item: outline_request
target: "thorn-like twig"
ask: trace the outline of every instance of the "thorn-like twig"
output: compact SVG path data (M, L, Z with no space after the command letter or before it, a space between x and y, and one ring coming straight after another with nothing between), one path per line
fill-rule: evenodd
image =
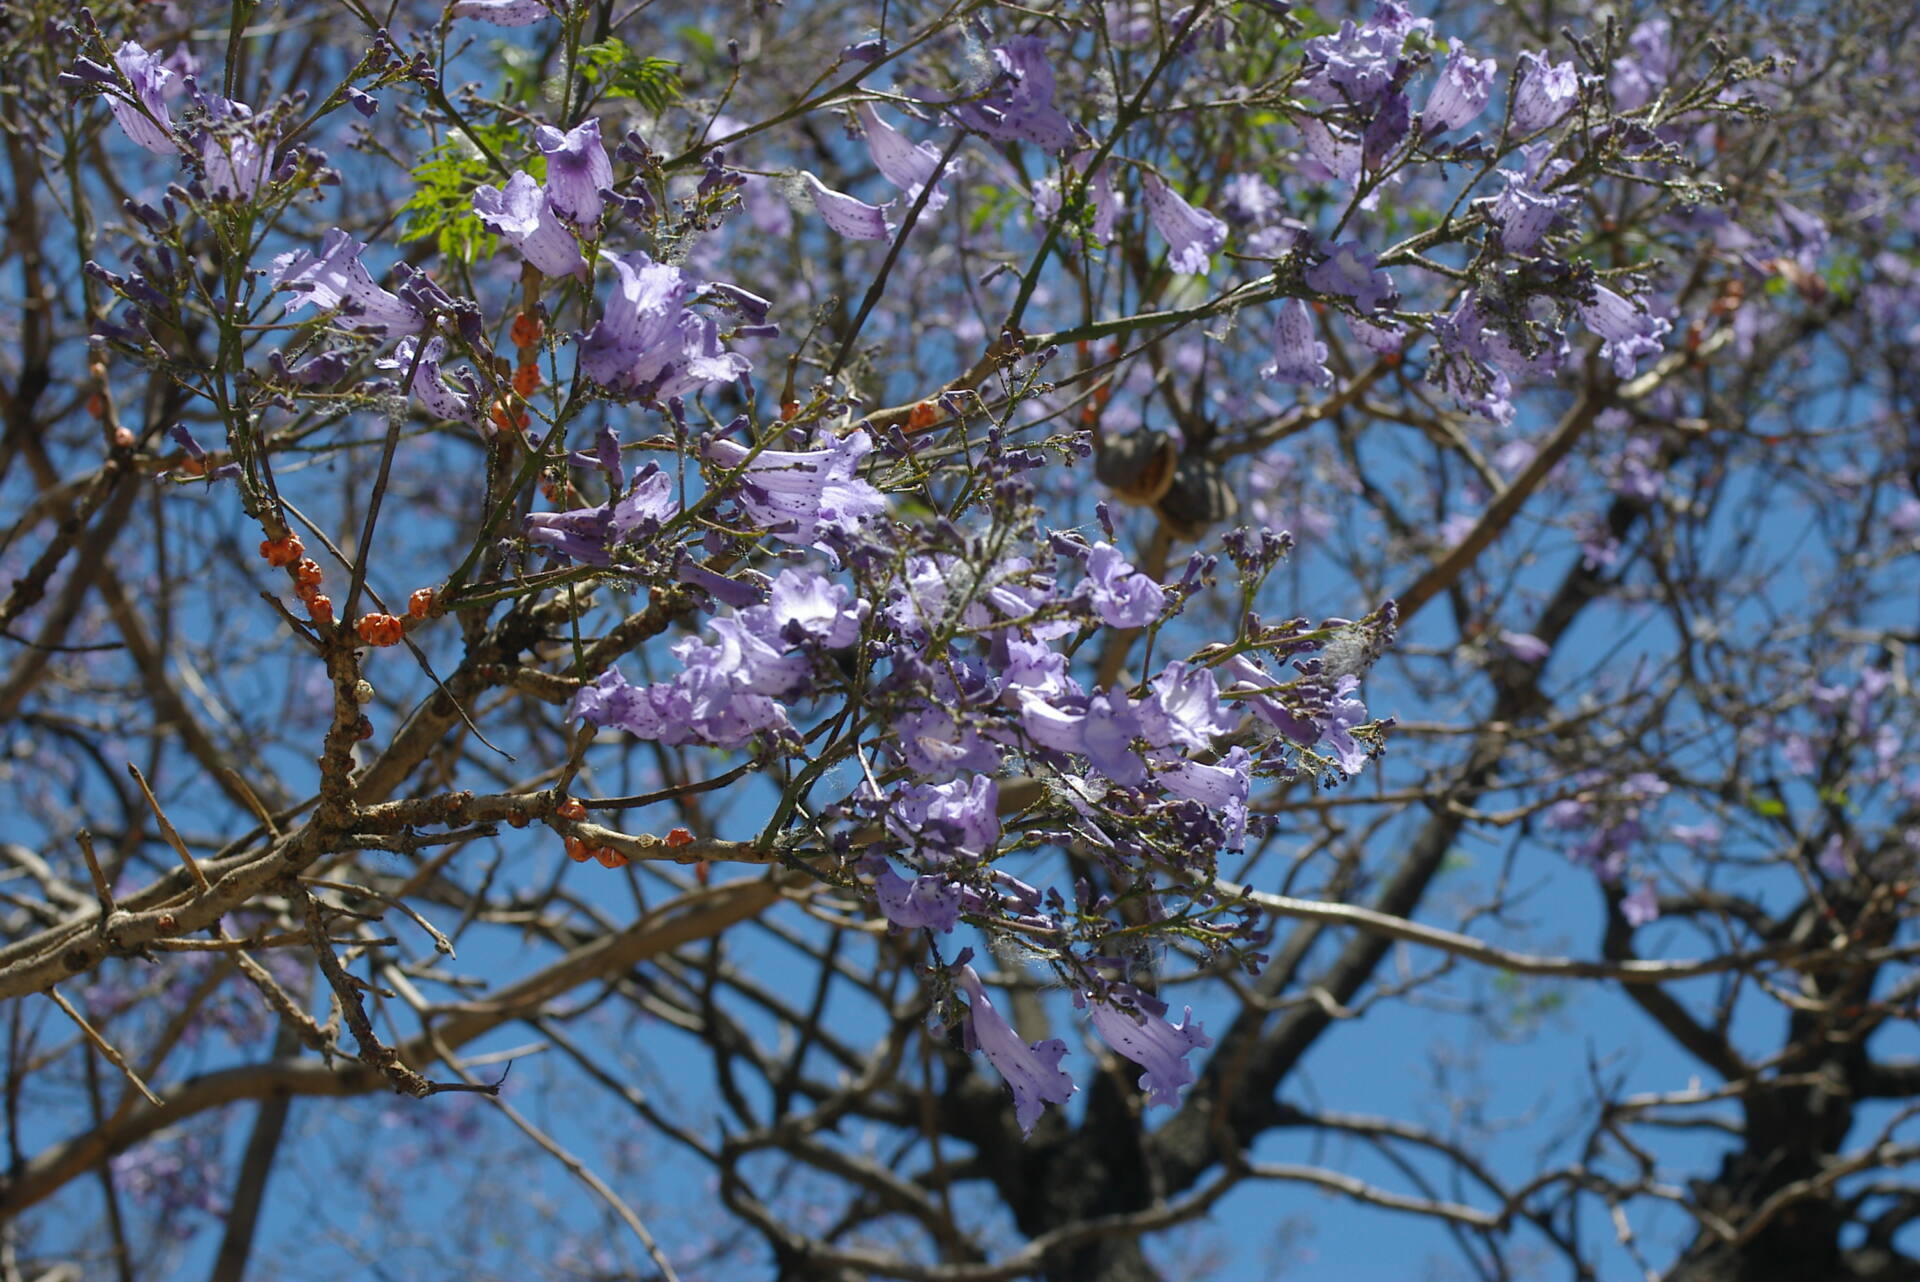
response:
M185 845L168 819L144 776L134 764L129 761L126 768L138 785L155 816L164 837L173 848L202 892L209 891L211 887L204 873Z
M90 1041L132 1084L145 1098L148 1102L157 1108L162 1106L162 1101L145 1083L114 1047L52 986L46 990L51 998L75 1023Z

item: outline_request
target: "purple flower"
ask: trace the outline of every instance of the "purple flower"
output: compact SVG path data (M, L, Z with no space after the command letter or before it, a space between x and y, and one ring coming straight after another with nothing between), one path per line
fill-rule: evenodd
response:
M798 545L812 544L820 530L848 533L886 510L886 501L877 489L855 475L859 462L873 447L864 430L830 440L825 447L808 451L763 450L749 459L750 450L736 443L718 439L707 445L706 457L727 470L746 466L740 481L739 499L751 517L784 541Z
M1530 255L1561 214L1577 205L1577 197L1570 193L1557 193L1550 190L1551 184L1570 169L1570 161L1551 158L1551 146L1545 142L1522 149L1527 162L1521 171L1501 170L1499 174L1506 184L1505 189L1491 204L1488 216L1497 229L1500 246L1511 254Z
M1782 743L1782 754L1789 767L1797 776L1810 777L1817 772L1818 762L1813 743L1806 735L1791 732Z
M1111 241L1118 215L1124 207L1124 200L1116 191L1113 181L1113 165L1103 162L1086 183L1085 194L1093 209L1093 218L1089 233L1095 243L1105 245ZM1043 220L1050 220L1058 215L1062 207L1061 186L1066 179L1064 172L1060 175L1046 179L1036 184L1033 191L1033 201L1036 214ZM1075 172L1085 176L1092 152L1082 152L1067 162Z
M1670 40L1670 24L1666 18L1653 18L1637 26L1628 38L1628 54L1614 61L1610 87L1615 107L1622 112L1632 111L1652 100L1671 77L1674 63Z
M1240 849L1244 839L1251 785L1251 756L1245 748L1234 746L1220 763L1211 765L1192 761L1177 762L1160 770L1156 777L1167 791L1175 796L1200 803L1223 819L1223 842L1228 849Z
M744 691L725 672L710 664L691 665L672 682L633 688L617 670L610 670L577 694L570 714L592 726L620 728L639 738L674 745L700 742L725 749L743 746L757 734L791 730L783 709L769 698ZM698 662L703 648L689 638L693 658Z
M1662 349L1661 338L1671 330L1671 322L1634 306L1632 302L1604 286L1595 285L1594 302L1577 304L1582 323L1602 338L1601 358L1610 361L1617 377L1630 378L1635 372L1639 357L1657 355Z
M1380 355L1395 355L1401 352L1406 341L1406 329L1397 322L1391 320L1379 321L1370 321L1349 315L1343 315L1343 319L1356 340L1368 349Z
M1537 664L1544 662L1551 655L1551 647L1541 639L1531 634L1502 630L1496 639L1508 654L1524 663Z
M1295 743L1310 746L1317 738L1320 731L1309 721L1303 720L1273 696L1279 683L1259 665L1243 655L1235 655L1219 666L1234 682L1225 693L1244 702L1260 721Z
M605 205L601 192L614 184L611 165L601 138L599 120L590 118L567 133L543 124L535 132L536 143L547 159L547 175L544 190L546 201L553 211L591 237L599 222Z
M1138 705L1145 739L1155 747L1200 751L1210 747L1214 737L1233 729L1234 721L1220 705L1218 685L1211 669L1173 660L1151 680L1152 693Z
M527 172L516 171L503 189L484 185L475 189L471 204L480 221L514 245L531 265L548 276L588 275L588 267L573 237L552 213L547 194Z
M1169 264L1175 272L1185 274L1204 274L1208 269L1210 256L1224 245L1228 232L1226 224L1211 213L1194 207L1170 189L1158 175L1148 173L1143 180L1144 197L1150 221L1169 244Z
M1136 711L1123 691L1108 690L1103 699L1098 693L1089 703L1081 725L1081 751L1093 767L1107 778L1124 787L1137 787L1147 780L1145 764L1133 746L1135 741L1144 737L1144 728Z
M545 0L456 0L449 11L452 18L475 18L498 26L509 27L525 26L555 15L554 11Z
M812 667L804 655L783 653L785 643L778 638L766 607L752 607L729 616L710 619L709 626L720 642L716 647L701 647L689 640L678 643L676 650L689 668L700 662L728 675L738 687L751 693L779 697L794 695L808 683Z
M1054 650L1044 641L1010 637L1005 640L1006 661L1001 674L1003 689L1012 692L1027 690L1046 698L1082 693L1079 688L1066 674L1066 656Z
M996 782L985 775L961 776L945 783L903 785L895 791L886 822L889 831L918 845L923 853L943 859L957 855L981 858L996 846L1001 833Z
M1709 819L1697 824L1675 824L1670 827L1669 835L1693 851L1718 844L1723 836L1723 830L1717 822Z
M1513 129L1520 134L1531 134L1556 124L1571 110L1578 97L1578 77L1572 61L1553 65L1545 55L1528 52L1520 54L1518 80L1511 112Z
M1350 184L1356 183L1362 171L1363 143L1315 118L1306 116L1297 123L1309 158L1318 163L1331 177Z
M1230 221L1245 224L1264 224L1278 217L1285 205L1278 190L1258 175L1247 173L1236 173L1227 179L1222 188L1221 205Z
M215 198L243 203L252 199L267 176L275 147L271 136L262 136L262 122L255 120L251 108L220 95L196 91L197 102L207 114L207 124L196 131L197 151L205 174L204 189Z
M1663 488L1663 477L1658 468L1659 445L1652 440L1642 437L1629 440L1614 465L1609 488L1617 495L1648 504L1657 499Z
M929 143L915 144L883 119L871 105L863 102L855 109L864 129L869 154L879 172L891 183L902 190L909 205L918 198L921 191L934 182L940 167L940 151ZM947 204L947 193L936 185L927 198L923 211L929 215Z
M861 870L864 876L871 879L878 903L891 925L905 929L930 929L948 934L957 923L962 906L962 890L938 874L917 876L910 882L900 876L883 857L862 860Z
M1391 88L1401 69L1401 51L1408 34L1417 29L1432 32L1430 20L1414 20L1405 8L1389 0L1377 6L1373 15L1363 26L1346 20L1337 34L1309 39L1304 47L1308 73L1301 83L1303 90L1325 102L1348 102L1364 108L1374 106Z
M306 252L290 253L275 260L273 265L279 284L295 294L288 310L298 310L309 305L340 313L336 322L343 327L393 337L417 333L424 327L426 318L418 309L376 284L359 260L367 246L336 227L327 232L318 256Z
M1391 276L1379 268L1377 256L1369 252L1357 241L1347 241L1331 246L1324 258L1305 270L1304 279L1309 286L1323 293L1351 298L1360 310L1369 313L1393 306L1399 300Z
M1497 66L1493 59L1476 60L1456 44L1450 51L1444 68L1430 92L1422 112L1422 132L1430 136L1458 128L1478 117L1490 98Z
M979 1048L1007 1082L1014 1095L1016 1120L1025 1136L1029 1134L1048 1103L1064 1104L1076 1090L1070 1076L1058 1067L1068 1047L1058 1038L1028 1044L1022 1040L988 1000L979 976L970 965L960 965L954 976L969 997L964 1029L967 1048Z
M1362 132L1362 162L1368 170L1378 170L1407 136L1411 127L1411 106L1405 95L1393 90L1382 99Z
M900 715L895 722L896 748L903 763L915 773L937 781L951 778L965 771L989 776L1000 767L1000 750L972 728L961 726L947 709L929 704L922 704Z
M642 251L612 260L621 280L600 321L579 340L581 369L595 382L614 391L641 393L661 401L689 394L713 382L734 380L752 368L745 357L721 350L714 321L685 309L696 288L676 267L654 262Z
M1096 1031L1113 1050L1146 1070L1139 1079L1139 1086L1148 1092L1148 1105L1177 1106L1179 1089L1195 1080L1195 1073L1184 1057L1192 1050L1213 1044L1186 1007L1180 1025L1173 1025L1164 1019L1167 1004L1129 984L1114 984L1103 998L1088 994L1090 1019Z
M1332 751L1341 769L1350 776L1358 775L1368 759L1368 751L1352 737L1350 729L1366 720L1367 711L1363 702L1354 695L1360 680L1354 676L1345 676L1337 683L1335 696L1320 719L1321 729L1320 743Z
M1053 104L1056 87L1054 74L1045 54L1045 40L1037 34L1015 38L993 49L993 55L1009 85L974 101L955 105L952 112L967 126L993 140L1002 142L1027 141L1050 151L1067 151L1076 141L1072 124Z
M817 570L788 568L782 571L772 587L769 603L773 618L782 635L791 638L802 637L828 649L844 648L858 640L861 627L870 610L870 603L864 600L852 601L849 588L831 581Z
M301 386L329 386L338 382L353 365L353 357L349 352L338 350L323 350L301 358L297 364L290 365L282 351L275 351L268 355L268 366L281 381Z
M409 335L396 345L391 357L375 362L379 367L404 372L413 370L410 389L431 416L442 420L475 424L479 422L479 390L471 373L463 370L455 379L456 387L450 387L443 379L440 364L446 353L446 341L439 336L430 337L416 365L417 340Z
M1654 884L1651 880L1641 880L1630 893L1623 898L1620 905L1622 913L1629 925L1637 928L1658 919L1660 911Z
M1838 832L1829 838L1816 859L1816 866L1826 877L1837 880L1849 877L1852 871L1843 837Z
M843 193L825 187L813 174L804 172L801 176L817 209L832 230L851 239L888 240L891 232L887 217L888 206L873 206Z
M172 136L172 123L165 101L173 89L176 74L163 65L162 60L134 41L126 41L115 51L114 62L131 83L141 105L137 107L117 96L109 96L109 107L116 121L131 140L153 154L176 154L180 149Z
M1332 383L1333 375L1326 365L1328 347L1317 340L1312 317L1307 305L1301 299L1287 299L1282 302L1277 312L1272 339L1273 361L1261 369L1261 376L1266 379L1300 386L1325 387Z
M1110 626L1124 628L1142 628L1156 621L1164 608L1164 591L1149 576L1139 573L1117 548L1103 542L1095 545L1086 558L1087 578L1079 590L1097 617Z
M598 506L561 513L532 513L525 520L529 540L584 564L605 565L612 563L611 549L638 536L656 531L679 510L673 495L672 479L651 463L624 497Z

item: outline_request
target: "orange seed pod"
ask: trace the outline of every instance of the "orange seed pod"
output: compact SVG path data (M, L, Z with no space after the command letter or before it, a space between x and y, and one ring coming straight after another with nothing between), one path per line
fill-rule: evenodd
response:
M536 317L524 311L516 315L511 327L510 338L512 343L516 348L523 349L531 348L540 343L544 332L543 323Z

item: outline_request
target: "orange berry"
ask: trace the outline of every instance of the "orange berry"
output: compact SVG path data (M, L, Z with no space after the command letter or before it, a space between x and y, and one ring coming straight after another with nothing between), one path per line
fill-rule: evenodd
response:
M333 620L333 609L331 599L322 593L304 599L310 616L315 623L323 626L330 625Z
M557 805L555 812L557 817L568 820L576 821L584 819L587 813L583 804L575 798L568 798Z
M510 337L512 343L516 348L525 349L533 347L540 343L544 332L543 324L538 318L526 312L517 314L511 326Z
M430 588L419 588L410 594L408 608L409 616L416 619L426 618L432 607L435 592Z
M584 862L591 857L592 850L584 841L577 837L568 836L564 842L565 849L569 858L577 863Z
M356 624L356 632L363 641L369 645L382 647L397 644L405 631L399 619L391 615L376 613L369 613L362 616Z
M664 844L670 848L676 848L690 844L695 840L693 834L687 829L683 827L676 827L670 831L664 840Z
M276 567L283 567L294 564L304 556L304 547L297 534L289 534L283 538L264 540L260 545L260 552L270 565Z
M782 401L780 409L780 419L785 420L791 420L797 416L799 409L798 402L791 400Z
M910 433L922 431L934 425L940 416L938 408L932 400L923 400L916 404L910 412L907 429Z
M530 361L516 367L512 379L512 388L522 396L528 396L541 385L541 376L538 366Z
M628 857L624 854L606 847L594 848L593 854L595 859L605 868L614 869L625 866L630 862Z
M294 576L297 584L303 586L318 585L324 577L324 571L318 563L310 558L303 558L294 567Z

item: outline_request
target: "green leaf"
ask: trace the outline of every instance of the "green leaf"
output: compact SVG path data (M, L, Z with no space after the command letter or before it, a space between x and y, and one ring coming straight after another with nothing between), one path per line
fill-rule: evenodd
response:
M401 238L403 242L432 239L442 256L467 264L494 251L496 239L472 211L472 195L477 187L501 183L501 176L468 136L456 133L435 147L410 172L416 189L400 209L406 216ZM508 124L476 125L473 130L494 154L506 160L524 145L519 128ZM544 178L544 156L534 155L525 166L536 179Z
M634 99L651 111L659 112L680 99L682 92L678 63L667 59L637 56L617 37L581 47L576 65L581 80L608 99Z

